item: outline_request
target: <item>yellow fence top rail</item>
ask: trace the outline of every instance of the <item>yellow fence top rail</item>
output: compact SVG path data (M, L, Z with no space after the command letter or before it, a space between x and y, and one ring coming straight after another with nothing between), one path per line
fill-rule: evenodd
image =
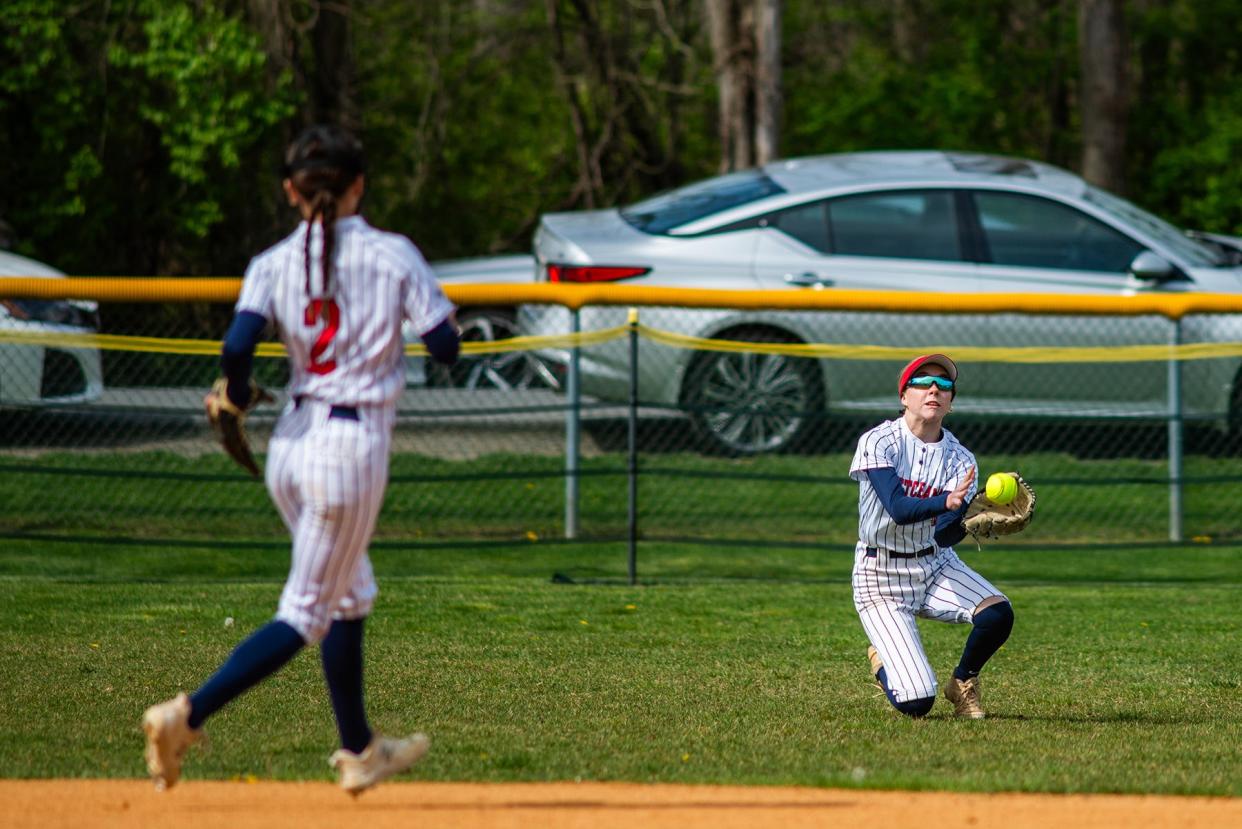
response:
M961 294L833 289L753 291L664 288L620 285L529 284L446 284L446 293L458 305L558 304L574 309L590 305L661 306L787 310L820 310L914 312L930 311L941 314L1021 313L1025 314L1122 316L1159 315L1175 320L1190 314L1242 313L1242 294L1180 293L1145 293L1126 295L999 293ZM235 302L241 280L234 277L166 278L162 277L70 277L59 279L0 276L0 297L94 300L108 302Z

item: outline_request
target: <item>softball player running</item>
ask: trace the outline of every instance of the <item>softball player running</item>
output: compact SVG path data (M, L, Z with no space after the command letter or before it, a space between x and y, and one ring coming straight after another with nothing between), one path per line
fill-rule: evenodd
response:
M198 690L151 707L144 715L147 766L159 790L176 784L185 750L198 739L205 719L284 665L307 644L319 643L324 673L342 743L331 759L343 788L354 795L413 764L427 752L430 740L420 733L400 740L373 733L366 718L363 695L363 627L377 592L367 552L387 482L390 441L398 395L404 387L402 321L410 320L437 361L452 363L460 346L452 307L417 248L405 237L373 229L356 211L364 190L364 158L361 144L344 129L319 125L303 132L286 151L283 189L304 220L290 236L253 259L247 270L233 321L224 341L222 361L230 403L244 409L252 393L250 378L253 353L265 327L274 322L290 358L289 399L269 443L265 484L292 536L292 564L274 619L247 638ZM206 406L221 405L214 392L205 399Z
M960 520L976 489L976 458L942 425L956 395L957 365L944 354L928 354L912 360L900 374L898 391L903 410L900 417L877 425L860 437L849 475L859 482L859 535L852 578L854 603L871 646L867 653L875 679L895 708L912 717L926 716L935 702L937 683L920 638L916 617L973 625L960 660L943 692L958 716L983 719L978 675L986 662L1008 638L1014 619L1009 599L960 560L951 547L966 535Z

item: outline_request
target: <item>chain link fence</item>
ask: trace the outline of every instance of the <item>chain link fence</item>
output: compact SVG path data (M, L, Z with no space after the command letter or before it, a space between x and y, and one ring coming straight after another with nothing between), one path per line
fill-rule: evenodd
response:
M1026 534L1002 544L1126 544L1242 538L1232 512L1242 500L1241 330L1233 316L1095 316L914 312L585 307L522 305L518 327L532 336L497 342L475 341L452 372L429 368L411 343L378 542L413 546L546 543L569 537L584 541L690 541L711 544L852 545L857 535L857 485L847 477L855 442L865 429L898 413L897 375L903 363L917 354L943 350L960 362L959 394L946 424L978 457L981 475L1018 469L1039 491L1039 515ZM202 397L218 372L219 339L231 314L229 304L76 305L79 316L50 321L46 310L7 303L0 334L0 534L198 542L283 541L287 535L263 488L222 455L202 416ZM265 343L256 362L257 380L278 391L288 377L279 347ZM260 460L284 397L259 408L247 423Z

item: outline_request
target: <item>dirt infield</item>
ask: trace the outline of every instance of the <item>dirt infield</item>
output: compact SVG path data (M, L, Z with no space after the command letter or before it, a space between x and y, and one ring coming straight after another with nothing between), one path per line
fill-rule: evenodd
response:
M146 781L71 780L33 781L0 780L0 825L8 829L75 827L178 827L182 829L243 829L291 826L308 829L356 825L374 829L415 826L472 829L504 829L508 827L666 829L779 827L783 829L837 825L903 825L918 821L935 825L1027 827L1209 827L1242 826L1242 799L1220 798L1093 795L977 794L722 786L651 785L615 783L495 784L438 783L389 783L354 800L329 783L187 782L161 795Z

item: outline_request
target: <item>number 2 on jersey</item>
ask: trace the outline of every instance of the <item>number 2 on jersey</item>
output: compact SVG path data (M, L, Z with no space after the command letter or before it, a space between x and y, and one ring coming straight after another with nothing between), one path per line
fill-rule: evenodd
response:
M310 362L307 368L312 373L320 375L332 372L336 367L335 358L321 359L339 330L340 310L334 299L312 299L304 311L304 324L309 327L316 325L322 318L324 326L312 347L310 353Z

